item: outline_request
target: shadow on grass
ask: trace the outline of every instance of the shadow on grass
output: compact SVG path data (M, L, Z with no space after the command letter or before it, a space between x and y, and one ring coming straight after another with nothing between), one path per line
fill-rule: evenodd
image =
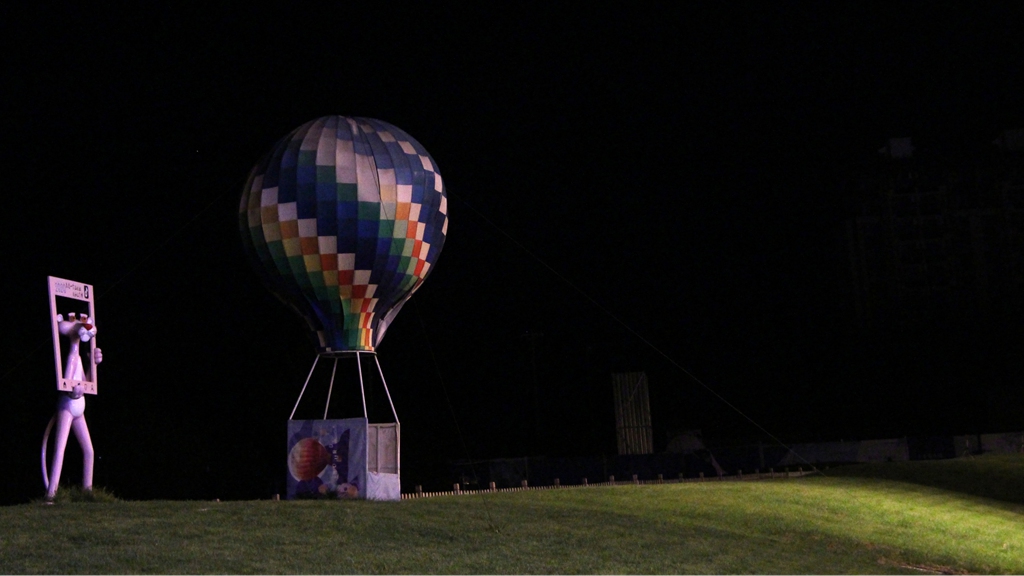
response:
M832 468L826 472L826 476L835 477L875 478L916 484L1017 504L1024 504L1024 454L989 454L942 460L877 463L849 465Z

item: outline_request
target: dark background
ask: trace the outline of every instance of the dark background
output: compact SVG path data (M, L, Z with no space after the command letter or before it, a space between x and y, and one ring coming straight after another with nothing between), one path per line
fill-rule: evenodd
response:
M95 482L131 498L264 498L284 488L285 423L314 356L303 323L264 289L244 258L237 232L236 207L248 170L284 133L315 117L330 114L377 117L403 128L429 149L446 181L451 218L447 242L436 269L390 330L378 353L403 425L403 485L446 486L449 461L468 458L615 453L610 372L640 369L648 372L657 450L675 430L701 429L708 445L772 440L677 368L679 364L776 437L788 442L1024 429L1024 417L994 419L991 405L1020 403L1020 332L1011 316L965 331L940 317L905 330L865 329L855 315L844 223L852 215L845 189L890 137L912 136L918 146L945 146L951 155L987 149L1003 129L1024 127L1023 10L1018 4L832 3L809 10L804 3L754 3L667 7L436 6L413 9L195 4L192 8L118 7L0 8L4 209L0 234L5 312L0 353L2 501L8 504L42 496L38 446L56 396L46 296L47 274L90 283L96 287L100 346L104 349L99 396L89 397L87 414L98 457ZM79 482L79 451L71 440L63 479Z

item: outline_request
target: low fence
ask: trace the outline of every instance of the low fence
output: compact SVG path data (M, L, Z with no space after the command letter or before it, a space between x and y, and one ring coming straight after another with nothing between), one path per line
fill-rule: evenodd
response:
M793 465L799 463L856 463L898 461L938 460L985 453L1024 453L1024 432L996 433L950 436L919 436L877 440L828 442L804 444L793 444L782 459L775 461L776 466Z
M529 486L527 481L523 480L520 486L499 488L492 481L487 489L463 490L459 483L455 483L451 491L423 492L421 486L416 486L415 492L401 494L401 500L441 496L451 496L534 490L577 489L598 486L625 486L663 484L737 481L755 481L801 477L817 473L811 469L806 471L801 467L797 467L797 471L786 470L777 472L773 469L763 472L755 469L752 474L744 474L741 469L734 475L720 475L707 477L701 472L698 477L665 478L659 473L655 479L641 480L634 474L630 480L616 480L615 476L609 476L607 481L590 483L587 478L583 478L581 484L562 484L556 477L553 484L541 486Z
M402 499L437 496L596 486L763 479L806 475L802 468L832 464L941 459L981 453L1024 453L1024 432L999 433L949 436L924 436L871 440L810 443L785 446L752 445L715 448L713 454L707 448L684 453L664 453L640 455L550 458L511 458L455 463L455 476L464 479L450 491L424 492L418 485L415 492L403 494ZM463 490L462 485L478 483L489 488ZM774 472L772 468L796 468L798 472ZM603 482L589 483L588 478L609 478ZM754 474L743 475L742 469L754 470ZM728 475L725 470L740 470L736 475ZM616 475L623 478L632 476L632 480L615 480ZM530 486L527 480L532 480L538 485ZM639 480L639 476L656 479ZM509 487L496 488L498 483ZM769 472L758 472L758 468Z

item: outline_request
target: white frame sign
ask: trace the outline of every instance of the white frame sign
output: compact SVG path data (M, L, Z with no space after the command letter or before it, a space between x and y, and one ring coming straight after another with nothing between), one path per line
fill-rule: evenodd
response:
M67 392L71 392L75 385L81 385L85 394L98 394L97 383L98 379L96 362L93 353L88 354L88 360L90 367L88 374L89 380L77 380L64 378L64 361L61 350L59 328L57 318L57 297L67 298L84 302L88 305L88 315L95 326L96 318L94 299L94 291L92 285L55 277L48 276L50 315L52 331L55 364L58 390ZM90 351L97 348L96 337L92 336ZM81 314L81 310L73 310L77 314ZM65 309L64 313L73 312Z

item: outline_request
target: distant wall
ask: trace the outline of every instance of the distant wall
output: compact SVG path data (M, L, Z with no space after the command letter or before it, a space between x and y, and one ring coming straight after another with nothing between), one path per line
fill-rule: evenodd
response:
M775 464L778 466L797 465L808 463L869 462L906 461L911 459L910 450L908 439L889 439L861 441L816 443L791 445L792 452L787 452L783 458Z
M798 465L804 463L875 462L917 460L929 460L958 457L967 454L994 453L1013 453L1024 452L1024 432L953 436L934 436L848 442L833 442L791 445L793 452L789 452L777 462L776 466Z
M1002 433L958 436L954 437L954 443L957 448L957 455L961 455L966 451L970 453L1017 453L1024 452L1024 432L1009 432Z
M513 458L454 463L453 477L467 489L486 487L493 481L499 487L518 487L525 479L530 486L551 485L557 477L562 484L581 484L586 477L593 484L614 475L618 480L631 479L634 474L641 480L654 480L659 473L666 479L713 477L719 474L734 475L741 470L746 472L791 469L811 464L856 463L939 459L982 453L1024 453L1024 432L1003 433L955 436L930 436L858 441L793 444L788 448L777 445L752 445L700 449L682 453L639 454L618 456Z

